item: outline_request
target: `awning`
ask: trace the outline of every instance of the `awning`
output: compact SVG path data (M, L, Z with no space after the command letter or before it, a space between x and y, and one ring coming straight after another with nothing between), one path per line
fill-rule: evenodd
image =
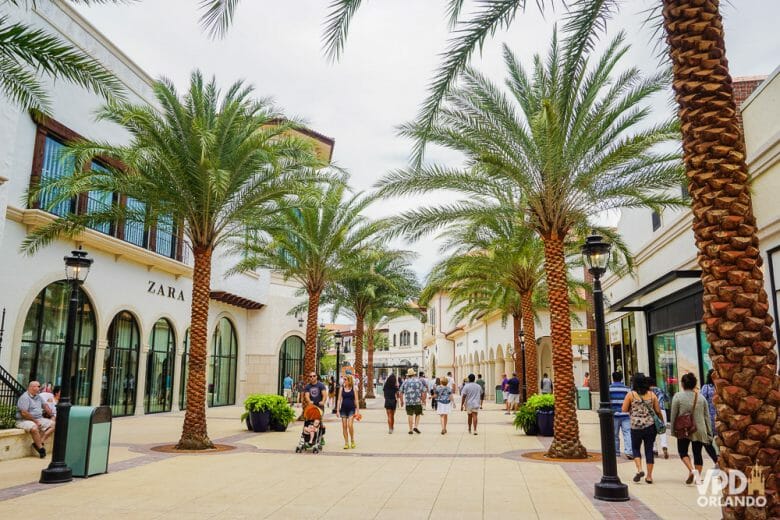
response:
M259 309L265 306L259 302L224 291L212 291L209 296L213 300L218 301L246 309Z
M666 296L670 293L686 287L694 283L701 278L701 271L695 270L675 270L667 273L625 297L614 303L608 305L609 312L628 311L638 311L645 310L645 305L641 304L637 304L637 300L660 289L665 288L664 294L658 294L656 299Z

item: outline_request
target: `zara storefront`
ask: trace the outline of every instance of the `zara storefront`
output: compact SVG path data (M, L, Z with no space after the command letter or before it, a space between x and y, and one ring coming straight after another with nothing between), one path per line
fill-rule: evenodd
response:
M57 240L29 257L19 251L27 233L65 212L87 213L105 204L144 205L119 194L92 192L73 198L48 212L24 202L27 189L38 180L71 174L59 152L78 137L123 142L127 137L120 128L105 122L96 122L93 116L104 100L64 81L49 86L51 115L45 118L23 111L0 96L3 123L0 127L0 315L5 316L0 331L0 366L24 385L34 379L57 386L64 348L68 294L64 282L64 256L80 246L94 261L80 294L71 388L75 404L110 405L115 416L174 411L185 406L192 266L183 237L172 221L163 218L148 228L120 223L87 229L74 240ZM280 351L289 338L303 338L303 329L287 311L299 302L296 286L265 270L227 277L223 274L236 263L218 251L213 258L207 376L207 406L235 405L249 392L276 392ZM30 7L9 7L19 19L71 41L111 68L125 87L129 102L154 104L151 78L64 2L42 2ZM327 159L332 152L333 140L311 131L301 131ZM91 167L102 167L97 159Z

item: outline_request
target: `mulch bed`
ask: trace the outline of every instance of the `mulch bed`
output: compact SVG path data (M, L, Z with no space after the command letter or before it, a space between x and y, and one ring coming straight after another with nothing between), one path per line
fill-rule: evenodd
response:
M164 453L179 454L208 454L219 453L229 451L236 449L236 446L224 444L214 444L214 449L198 450L184 450L176 449L176 444L174 444L155 446L150 448L152 451Z
M588 453L587 458L579 459L552 458L548 456L546 451L530 451L522 454L522 457L537 461L553 463L581 463L585 462L589 463L598 462L602 460L601 454L595 453Z

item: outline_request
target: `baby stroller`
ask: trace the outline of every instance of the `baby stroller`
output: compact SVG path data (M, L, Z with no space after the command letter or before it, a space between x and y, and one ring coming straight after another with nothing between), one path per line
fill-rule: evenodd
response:
M320 408L314 405L310 405L305 408L303 415L304 419L304 424L303 429L299 443L295 450L297 454L311 449L313 453L319 453L322 449L325 443L324 439L325 427L322 423L322 412Z

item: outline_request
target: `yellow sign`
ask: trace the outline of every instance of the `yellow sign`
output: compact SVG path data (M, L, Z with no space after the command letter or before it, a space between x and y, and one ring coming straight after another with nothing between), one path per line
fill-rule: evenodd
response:
M590 345L591 341L591 331L587 329L573 329L571 332L571 341L573 345Z

